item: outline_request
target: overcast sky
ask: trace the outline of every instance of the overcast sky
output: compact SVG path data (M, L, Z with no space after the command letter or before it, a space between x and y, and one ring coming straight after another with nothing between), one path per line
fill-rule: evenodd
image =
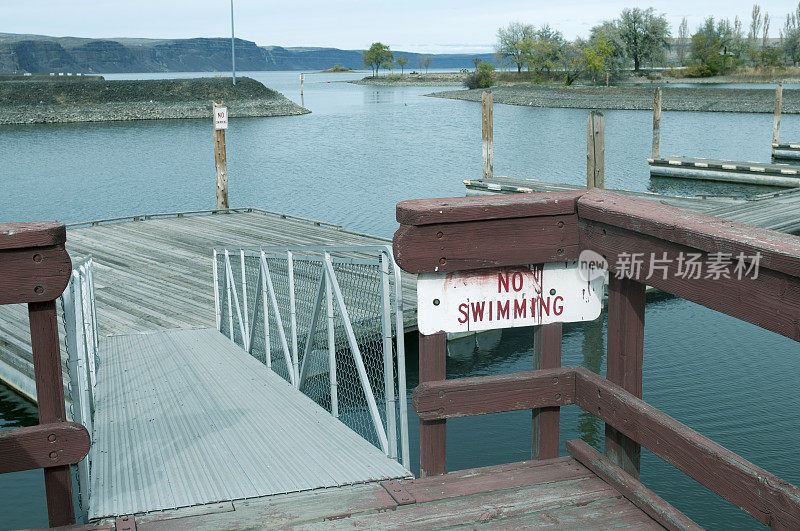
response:
M739 17L748 25L752 3L727 0L682 0L641 2L629 1L550 0L545 2L533 0L464 0L446 2L435 0L408 0L390 3L378 0L300 0L296 1L234 0L236 36L264 45L299 46L326 46L347 49L363 49L375 41L382 41L396 50L437 53L491 51L497 28L515 20L538 25L546 23L563 32L566 37L587 36L590 28L600 21L613 18L625 7L652 7L666 15L675 33L683 16L687 17L690 29L694 29L706 16ZM230 35L230 0L0 0L0 32L41 34L58 36L179 38ZM787 13L797 5L792 1L763 0L760 4L772 17L770 36L777 36Z

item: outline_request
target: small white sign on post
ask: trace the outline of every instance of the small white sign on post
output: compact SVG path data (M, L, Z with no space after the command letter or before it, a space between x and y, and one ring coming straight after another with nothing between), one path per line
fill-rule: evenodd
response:
M599 316L602 308L603 274L587 275L585 269L581 270L577 261L518 267L507 267L483 270L443 273L419 274L417 287L418 301L418 325L420 333L428 335L440 332L463 332L540 325L561 322L592 321Z
M228 127L228 107L214 107L214 130L226 130Z

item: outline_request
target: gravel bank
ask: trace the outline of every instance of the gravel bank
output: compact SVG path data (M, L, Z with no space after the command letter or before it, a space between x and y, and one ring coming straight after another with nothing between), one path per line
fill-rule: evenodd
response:
M492 88L494 103L540 107L627 110L651 110L653 105L653 88L633 86L602 87L586 86L556 87L528 84L519 84L511 86ZM663 86L662 110L667 111L733 112L774 113L774 91L761 89L734 89L695 87L675 87ZM482 90L459 90L433 93L428 96L479 102ZM783 89L783 112L787 114L800 114L800 90Z
M375 77L366 77L360 80L347 81L350 83L362 85L387 86L445 86L462 85L465 75L461 73L433 73L431 74L407 74L402 76L398 75L390 75Z
M67 82L38 82L32 81L0 83L0 124L22 124L201 118L210 120L212 101L223 101L228 107L230 117L264 117L298 115L311 112L256 81L248 78L239 78L236 87L223 78L202 78L183 80L171 80Z

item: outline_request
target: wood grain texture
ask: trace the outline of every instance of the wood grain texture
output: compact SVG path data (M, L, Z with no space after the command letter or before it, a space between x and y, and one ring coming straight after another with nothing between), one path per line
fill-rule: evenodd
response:
M0 250L5 249L16 249L32 247L46 247L64 244L66 237L66 231L65 227L62 223L53 221L44 221L40 222L8 223L0 223Z
M601 189L605 187L604 179L604 134L605 122L603 113L594 109L589 115L587 122L587 189L599 188Z
M4 473L73 464L77 463L87 455L90 447L90 438L87 430L83 425L72 422L54 423L4 430L0 430L0 474Z
M412 406L421 419L432 420L537 408L568 405L574 403L574 371L569 368L557 368L502 375L483 377L477 377L422 383L414 391L412 398Z
M662 498L647 488L635 478L613 463L584 441L580 439L566 441L566 448L569 454L633 503L665 528L672 531L689 530L698 531L703 529L693 521Z
M665 241L682 245L710 253L722 252L737 255L743 252L746 257L761 253L761 267L800 277L800 237L748 225L649 201L600 190L591 190L578 199L578 214L581 220L590 220L651 236Z
M634 440L672 465L733 504L749 513L760 522L778 529L800 529L800 489L746 460L637 398L619 386L583 368L576 368L576 404L614 427L624 435Z
M445 272L524 264L537 264L575 259L579 255L577 225L577 215L568 215L492 220L415 226L403 225L396 231L393 244L395 260L403 270L410 273Z
M591 472L570 457L537 461L527 461L456 471L445 474L392 483L400 483L415 503L428 503L460 496L470 496L529 485L547 483L559 480L570 480L591 477Z
M55 301L29 303L28 308L35 379L40 424L66 421L59 346L58 326ZM71 473L68 465L44 469L45 485L49 522L51 527L75 523L72 493Z
M483 179L492 178L493 174L493 96L491 91L484 91L482 94L482 147Z
M773 129L773 136L772 143L777 145L780 141L781 118L782 112L782 98L783 92L781 83L776 86Z
M653 126L652 149L652 158L656 159L660 157L661 120L662 110L662 92L661 87L656 87L654 94L653 117Z
M559 451L560 411L558 407L546 407L532 410L532 459L549 459L558 457ZM562 337L562 323L555 323L536 327L534 333L534 370L561 368Z
M701 253L700 262L706 262L709 258L708 253L653 237L595 222L580 222L581 247L599 252L606 257L612 276L617 270L619 256L632 253L643 253L647 256L636 278L642 283L751 323L793 339L800 342L800 278L761 267L757 279L747 278L740 280L736 278L681 278L678 269L677 257L681 254ZM659 259L666 253L671 260L664 271L653 271L649 259L651 252Z
M446 423L445 419L429 420L420 419L420 475L423 477L442 474L446 473ZM441 382L446 380L446 333L438 333L431 335L419 334L419 377L420 387L428 382Z
M628 279L610 275L608 287L607 379L619 385L638 398L643 397L643 364L645 301L645 284ZM639 445L622 435L611 426L606 425L605 434L605 452L607 456L635 478L639 477L641 449Z
M399 202L396 208L396 216L398 223L406 225L425 225L437 223L454 223L468 221L564 215L577 213L576 200L586 192L578 189L578 191L564 191L519 195L500 195L408 200Z
M68 284L71 273L71 260L63 245L48 247L0 250L0 305L53 300L59 297Z

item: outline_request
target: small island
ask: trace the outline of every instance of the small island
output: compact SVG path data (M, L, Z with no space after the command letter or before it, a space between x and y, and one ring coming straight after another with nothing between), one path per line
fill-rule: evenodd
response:
M212 102L224 102L228 107L230 117L266 117L299 115L311 112L253 79L241 76L234 87L229 77L204 78L143 80L106 80L102 78L61 77L42 79L38 75L25 79L0 80L0 124L54 123L165 119L210 118Z
M337 64L330 68L320 71L320 73L335 73L354 72L355 70L347 67L343 67Z

